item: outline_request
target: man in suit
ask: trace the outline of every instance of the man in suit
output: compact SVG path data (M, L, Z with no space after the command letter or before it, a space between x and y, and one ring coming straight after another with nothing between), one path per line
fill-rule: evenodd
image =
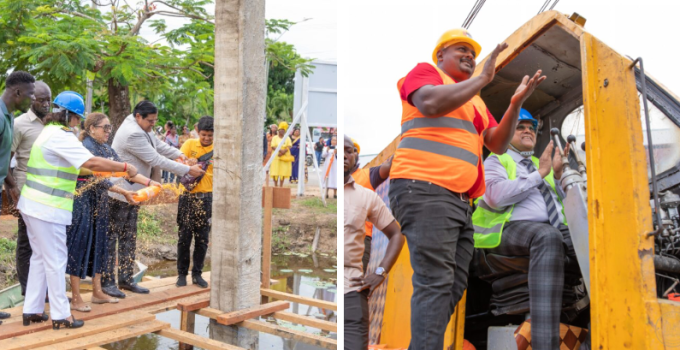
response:
M158 119L158 111L155 105L149 101L141 101L135 107L132 114L127 117L117 131L113 141L112 146L123 162L133 165L138 169L139 173L151 178L153 169L158 168L182 176L188 173L193 176L199 176L205 173L197 164L190 167L174 160L178 158L187 159L179 150L160 141L153 135L153 128ZM116 242L118 242L118 287L136 293L149 293L148 289L139 286L132 280L136 246L137 222L139 207L127 203L122 196L109 192L112 198L109 209L110 217L110 224L108 236L108 257L106 270L102 275L102 288L105 293L113 297L124 298L125 294L118 289L115 284L114 268L116 259ZM135 191L140 189L144 186L123 181L120 186L128 190Z
M528 285L530 297L531 341L533 349L558 349L560 345L560 318L564 277L565 255L575 260L576 256L563 211L562 200L565 196L560 184L563 170L562 158L559 152L552 156L554 147L552 140L539 158L533 156L536 139L537 122L527 110L520 109L519 121L507 152L499 155L492 154L484 162L487 189L472 217L475 231L474 236L476 248L483 248L492 253L507 256L529 256ZM568 154L568 144L563 153Z

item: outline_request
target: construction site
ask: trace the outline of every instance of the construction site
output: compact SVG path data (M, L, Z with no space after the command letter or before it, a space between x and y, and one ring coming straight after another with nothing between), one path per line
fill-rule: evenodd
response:
M129 294L119 302L94 306L89 312L72 311L74 318L87 322L83 328L53 330L52 322L22 323L23 305L16 303L20 295L4 292L1 300L11 305L1 310L12 315L0 324L0 349L246 349L272 348L285 349L337 349L337 232L336 199L323 199L324 175L311 166L306 193L303 185L272 187L264 180L268 175L262 168L262 126L265 113L267 71L265 55L265 1L219 1L215 3L214 22L215 29L214 96L214 178L211 240L203 278L210 286L205 289L191 283L179 289L175 261L178 257L169 249L176 240L168 237L176 234L178 228L156 223L157 219L176 215L177 196L164 190L155 202L142 208L140 224L156 232L142 243L142 258L148 265L138 262L134 277L138 286L149 290L148 294ZM83 301L89 305L93 295L87 292L87 282L80 288ZM150 16L156 7L152 2L142 8ZM168 7L189 12L189 7L172 3ZM306 114L307 99L306 94L299 115ZM2 229L8 232L17 232L13 223ZM302 179L308 165L301 161ZM44 312L50 313L49 303Z

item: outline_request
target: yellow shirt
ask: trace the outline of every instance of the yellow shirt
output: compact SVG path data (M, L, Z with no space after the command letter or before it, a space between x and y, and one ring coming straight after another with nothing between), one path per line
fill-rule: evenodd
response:
M180 150L186 157L197 159L213 150L213 145L205 147L202 146L199 139L187 139ZM213 192L213 166L211 163L207 168L205 174L199 183L194 188L190 193L209 192Z

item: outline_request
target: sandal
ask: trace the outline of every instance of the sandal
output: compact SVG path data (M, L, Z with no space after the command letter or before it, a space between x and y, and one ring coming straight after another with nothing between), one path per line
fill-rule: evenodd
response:
M93 296L90 301L94 304L116 303L120 302L119 301L119 298L101 299L97 298Z
M91 307L88 305L86 305L82 307L78 308L73 305L73 303L70 304L70 309L82 312L89 312L91 311Z

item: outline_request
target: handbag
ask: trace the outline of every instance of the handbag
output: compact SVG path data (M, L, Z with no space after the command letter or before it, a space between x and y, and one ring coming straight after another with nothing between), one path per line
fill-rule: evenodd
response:
M202 179L205 174L196 177L192 176L188 173L180 178L180 183L190 192ZM197 163L201 168L201 169L205 171L211 163L213 154L213 151L210 151L197 159Z

